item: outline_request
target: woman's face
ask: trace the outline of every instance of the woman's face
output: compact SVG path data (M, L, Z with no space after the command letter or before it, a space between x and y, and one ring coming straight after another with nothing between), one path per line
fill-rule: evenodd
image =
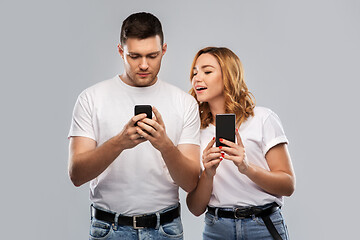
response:
M196 94L197 100L200 102L208 102L210 103L215 101L224 100L224 94L223 96L224 87L221 68L216 58L212 55L208 53L200 55L196 61L193 71L192 86Z

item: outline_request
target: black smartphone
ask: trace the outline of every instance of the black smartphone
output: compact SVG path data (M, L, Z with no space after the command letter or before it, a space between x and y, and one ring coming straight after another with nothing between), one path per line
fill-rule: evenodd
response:
M134 111L134 115L139 115L137 114L145 113L147 114L147 118L153 119L152 118L152 109L151 105L135 105ZM134 124L137 125L137 124L138 123Z
M216 147L223 146L227 146L218 140L221 138L231 141L235 143L235 127L236 115L234 114L217 114L215 119L216 123Z

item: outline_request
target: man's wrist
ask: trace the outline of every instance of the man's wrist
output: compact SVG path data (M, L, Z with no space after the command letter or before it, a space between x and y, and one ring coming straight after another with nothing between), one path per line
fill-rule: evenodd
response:
M177 148L173 143L168 137L165 138L167 139L166 142L162 145L164 146L160 149L158 149L163 155L168 156L166 155L176 154L178 149Z
M109 140L109 144L111 145L111 148L115 150L115 151L120 153L125 149L123 145L121 140L121 136L117 135L115 136Z

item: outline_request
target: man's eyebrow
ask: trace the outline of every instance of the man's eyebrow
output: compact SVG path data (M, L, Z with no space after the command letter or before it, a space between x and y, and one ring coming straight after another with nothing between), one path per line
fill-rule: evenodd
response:
M146 55L151 55L158 54L161 52L159 51L155 51L157 52L152 52Z

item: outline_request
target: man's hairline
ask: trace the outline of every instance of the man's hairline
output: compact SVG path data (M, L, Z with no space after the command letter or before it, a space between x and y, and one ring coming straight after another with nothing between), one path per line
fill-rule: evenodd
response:
M123 44L120 40L120 45L122 46L126 45L126 41L129 39L145 40L146 39L158 36L160 39L161 42L161 38L159 34L156 34L145 38L131 37L126 38ZM161 47L163 47L165 43L164 38L162 40Z

